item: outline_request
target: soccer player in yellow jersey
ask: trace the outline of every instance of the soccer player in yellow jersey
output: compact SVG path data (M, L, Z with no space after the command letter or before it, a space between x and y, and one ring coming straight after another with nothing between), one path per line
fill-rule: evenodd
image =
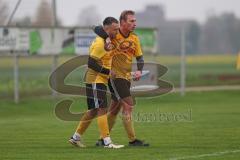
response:
M115 48L112 52L114 53L112 60L112 70L116 75L114 79L110 79L109 86L110 90L112 93L112 100L108 116L109 130L111 131L116 119L117 115L122 107L122 118L125 129L128 135L129 141L129 146L149 146L149 144L141 140L137 139L135 133L132 121L132 114L134 106L130 91L131 82L131 78L132 64L133 58L136 58L137 62L137 70L134 74L135 80L139 80L140 79L144 63L142 52L139 39L137 35L133 33L133 32L136 27L136 20L134 11L126 10L121 13L120 18L120 27L119 32L113 40L112 38L112 42ZM94 30L100 37L105 37L106 35L100 26L96 26ZM102 145L103 141L100 139L96 145Z
M86 91L88 110L83 116L73 136L69 140L70 143L78 147L86 147L82 142L82 136L88 127L94 117L95 118L97 115L97 121L101 136L103 139L104 147L109 148L122 148L124 145L116 145L112 143L109 132L107 117L107 99L106 95L108 80L111 73L111 66L112 56L113 52L109 52L113 49L111 46L111 42L109 38L106 40L98 36L92 43L89 50L90 54L88 61L88 69L86 73L85 79L86 83ZM118 20L112 17L108 17L103 21L104 31L109 35L110 39L115 37L118 32L119 28Z

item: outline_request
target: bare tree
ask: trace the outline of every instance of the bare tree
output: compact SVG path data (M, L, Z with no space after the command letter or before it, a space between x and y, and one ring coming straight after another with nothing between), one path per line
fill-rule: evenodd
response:
M4 2L1 0L0 1L0 25L4 25L6 21L6 20L8 17L8 5Z
M80 12L78 19L78 25L83 26L89 26L99 24L101 24L101 18L100 14L99 14L97 9L96 6L89 6L85 8Z
M45 27L48 26L52 26L53 24L53 11L51 7L51 5L48 1L44 0L42 0L37 10L35 22L34 21L33 25Z

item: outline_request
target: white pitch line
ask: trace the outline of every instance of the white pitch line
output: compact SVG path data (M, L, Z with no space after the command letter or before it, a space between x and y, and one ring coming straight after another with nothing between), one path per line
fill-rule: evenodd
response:
M202 86L190 87L186 87L186 92L190 92L203 91L215 91L230 90L240 90L240 85L225 85L223 86ZM180 88L174 88L173 92L180 92Z
M171 158L168 160L182 160L191 159L195 159L207 157L213 157L220 156L233 153L240 153L240 150L231 150L233 151L228 151L218 152L206 154L197 155L189 156L181 157Z

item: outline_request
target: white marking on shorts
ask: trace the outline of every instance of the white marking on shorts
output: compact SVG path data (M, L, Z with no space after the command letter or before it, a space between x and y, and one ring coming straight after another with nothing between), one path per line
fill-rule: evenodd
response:
M93 93L95 106L97 108L99 108L99 106L97 94L97 86L96 88L97 84L95 83L93 84L92 85L93 89Z

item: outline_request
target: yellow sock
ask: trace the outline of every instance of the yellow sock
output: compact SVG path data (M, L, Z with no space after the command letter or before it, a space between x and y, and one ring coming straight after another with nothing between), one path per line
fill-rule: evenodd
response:
M109 132L111 132L112 129L116 121L117 115L110 114L109 113L107 117L108 121ZM100 139L104 139L103 138L100 134Z
M89 114L88 113L88 112L84 114L80 122L79 123L78 128L77 126L76 132L80 134L80 135L84 135L83 134L86 130L92 121L92 119L95 117Z
M102 138L109 137L109 129L108 125L107 114L103 114L105 115L98 116L97 121L100 132L101 139Z
M134 141L136 138L134 129L133 125L132 118L131 114L125 114L124 116L123 114L122 121L123 119L123 124L128 135L128 137L130 141Z

